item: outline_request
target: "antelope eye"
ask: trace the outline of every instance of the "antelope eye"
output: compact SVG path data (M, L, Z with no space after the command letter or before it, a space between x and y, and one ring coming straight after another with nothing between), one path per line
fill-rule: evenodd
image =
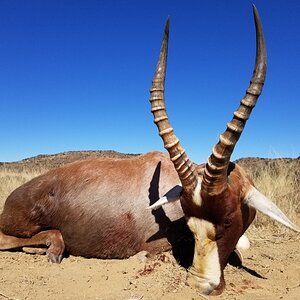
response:
M225 217L224 221L223 222L224 227L227 228L231 226L232 222L232 218L228 217Z
M220 240L222 237L223 236L222 233L217 233L215 236L215 240Z

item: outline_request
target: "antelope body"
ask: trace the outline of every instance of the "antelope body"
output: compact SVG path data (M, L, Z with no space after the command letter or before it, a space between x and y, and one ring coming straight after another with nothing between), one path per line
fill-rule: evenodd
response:
M173 131L165 111L164 94L169 28L169 19L167 22L159 58L150 93L151 107L159 133L169 154L154 152L140 156L126 159L93 159L75 162L50 171L26 183L17 189L7 198L0 220L0 250L29 246L46 245L49 261L60 262L66 249L70 254L88 257L109 258L124 258L145 250L152 254L172 249L175 256L190 257L189 282L206 294L220 294L225 286L223 271L239 240L253 220L257 209L294 230L298 230L294 224L269 200L258 191L241 167L230 162L231 155L262 89L266 72L266 52L262 27L256 8L254 7L257 46L255 68L249 88L219 141L214 147L207 163L199 166L191 162Z
M180 234L186 236L187 227L184 220L180 203L176 202L160 210L153 211L146 209L160 197L175 188L180 182L167 154L159 152L153 152L144 155L125 159L94 159L78 161L52 170L45 174L37 177L16 189L7 199L1 217L1 231L8 235L28 238L38 233L42 231L50 233L46 238L49 244L58 244L57 251L52 255L50 249L51 260L60 261L65 247L69 253L86 257L111 258L125 258L144 250L152 254L171 249L171 243L181 238ZM17 240L16 246L25 246L23 241ZM28 239L27 246L33 243ZM38 243L45 244L41 238ZM173 225L177 229L171 231ZM2 250L4 245L0 243Z

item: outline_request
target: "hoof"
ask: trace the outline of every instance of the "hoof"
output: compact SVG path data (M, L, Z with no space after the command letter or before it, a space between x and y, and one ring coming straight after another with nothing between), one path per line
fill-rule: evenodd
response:
M51 233L50 237L51 237L49 244L50 245L47 251L48 261L54 263L59 263L62 261L63 255L65 249L65 245L61 234L58 230L53 230Z
M147 261L150 255L149 252L145 251L141 251L139 252L135 255L135 256L139 262L144 263Z
M49 251L47 251L48 262L55 263L59 263L57 264L61 263L63 256L63 254L58 254L58 255L53 253Z
M235 249L230 255L228 261L229 264L235 267L241 267L243 264L243 256L241 251L237 249Z

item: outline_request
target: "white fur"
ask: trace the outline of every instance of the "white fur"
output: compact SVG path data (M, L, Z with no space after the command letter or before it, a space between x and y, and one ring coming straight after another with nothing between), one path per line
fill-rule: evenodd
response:
M200 192L201 192L201 183L202 181L198 179L197 185L194 191L193 197L193 201L196 205L200 207L202 204L202 200Z
M250 243L248 238L244 235L242 235L239 239L236 245L236 249L240 250L238 251L248 250L250 247Z
M194 273L199 279L199 285L205 290L209 288L210 291L214 288L219 285L220 281L221 273L221 268L219 260L218 247L216 241L214 240L215 234L215 228L213 224L205 220L196 218L194 217L190 217L187 222L188 226L194 234L195 238L195 246L193 264Z

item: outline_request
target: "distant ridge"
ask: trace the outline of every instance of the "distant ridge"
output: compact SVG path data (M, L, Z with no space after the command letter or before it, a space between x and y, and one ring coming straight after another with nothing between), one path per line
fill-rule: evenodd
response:
M30 169L34 168L45 169L45 170L57 167L69 163L73 162L77 160L81 160L91 158L101 158L122 159L126 158L141 155L139 154L135 154L121 153L116 151L110 150L100 150L98 151L71 151L63 152L55 154L42 154L32 157L23 159L19 161L13 162L0 162L0 168L3 168L16 170L25 168ZM260 168L266 166L271 165L279 160L283 162L290 163L295 162L298 167L299 164L299 171L300 169L300 157L296 158L278 158L274 159L254 157L247 157L238 159L234 161L246 169L246 170L252 167L256 167Z
M116 151L110 150L88 151L71 151L63 152L55 154L41 154L36 156L23 159L19 161L13 162L0 162L0 167L3 167L11 169L22 168L22 167L31 168L37 167L38 168L42 168L49 169L73 162L77 160L81 160L91 158L106 158L121 159L125 158L140 155L138 154L129 154L121 153Z

